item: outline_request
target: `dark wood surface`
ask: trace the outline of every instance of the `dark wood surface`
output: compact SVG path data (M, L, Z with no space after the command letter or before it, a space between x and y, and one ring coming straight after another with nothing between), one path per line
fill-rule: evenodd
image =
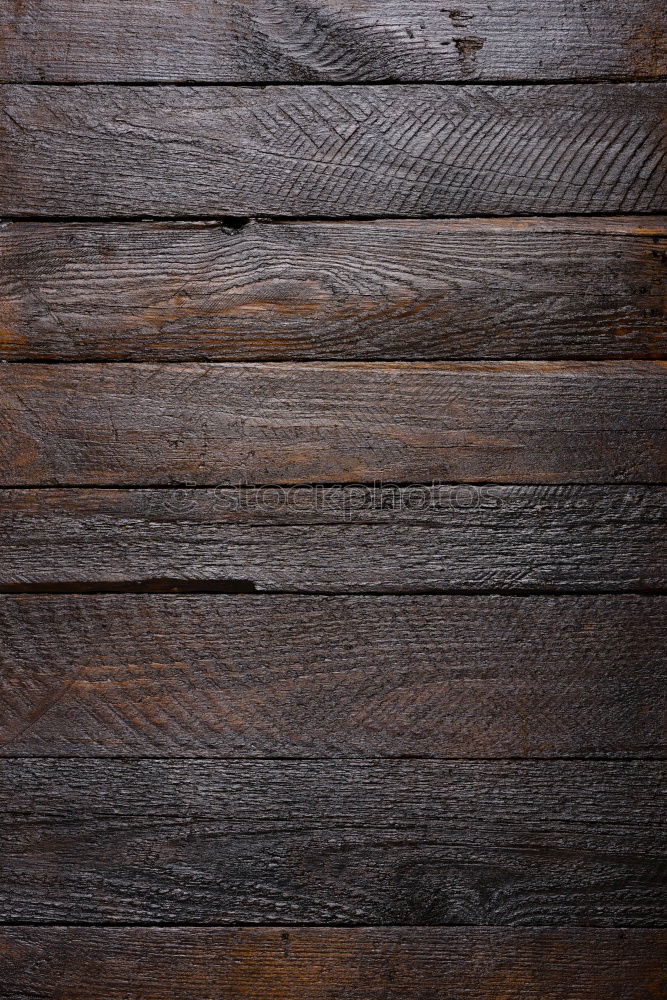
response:
M432 0L123 0L11 0L0 8L0 469L0 835L0 1000L663 1000L664 977L665 601L665 333L664 12L657 0L470 0L451 8Z
M665 84L654 83L515 87L382 86L372 87L78 87L0 86L0 105L5 127L0 139L0 212L8 215L103 216L255 215L354 216L496 215L666 211L664 123Z
M598 482L660 482L664 476L665 386L664 362L571 362L186 364L28 364L0 369L0 486L296 484L326 482L462 480L519 483Z
M406 997L437 1000L452 996L460 1000L613 1000L656 999L664 995L665 977L661 959L667 939L661 930L618 930L575 928L513 930L488 928L216 928L4 927L0 932L0 999L7 1000L126 1000L137 995L150 1000L262 1000L271 997L293 1000L402 1000Z
M0 229L0 295L3 311L0 357L9 360L228 360L233 361L335 359L574 359L659 357L667 355L664 287L666 218L618 218L601 219L446 220L342 223L251 223L239 231L214 223L9 224Z
M3 556L0 566L0 589L11 590L183 589L329 592L500 591L650 591L667 587L666 489L660 486L470 487L444 484L438 487L263 490L0 490L0 526Z
M349 760L285 761L4 759L0 763L2 882L0 886L0 916L4 921L172 923L457 924L653 926L663 918L664 766L652 761L511 761Z
M0 12L0 43L5 59L0 79L32 81L273 81L346 82L396 79L408 81L491 79L524 79L651 78L666 72L662 38L665 11L657 0L607 0L603 3L580 5L561 0L507 0L491 5L482 0L467 0L457 8L443 6L441 0L369 0L362 3L253 0L252 4L223 0L129 0L6 0Z
M0 597L0 629L3 639L0 699L5 707L0 724L1 756L191 756L236 757L424 756L439 757L660 756L664 751L665 692L660 674L667 664L666 598L645 596L557 597L358 597L115 595L26 595Z

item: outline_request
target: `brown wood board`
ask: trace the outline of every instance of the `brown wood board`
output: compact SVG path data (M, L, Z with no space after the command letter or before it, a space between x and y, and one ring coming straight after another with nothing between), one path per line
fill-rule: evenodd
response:
M664 766L658 761L535 761L479 762L407 760L358 761L70 760L0 760L0 793L5 804L0 823L3 878L0 888L0 917L5 921L183 923L444 924L654 926L663 919Z
M139 486L188 484L208 486L389 481L401 483L450 480L516 483L661 482L665 474L666 383L664 362L576 362L179 364L27 364L0 368L0 486L130 485Z
M0 358L7 360L366 360L659 358L667 353L664 283L666 218L617 217L597 219L409 220L344 223L251 223L239 230L217 223L13 223L0 228L2 331L0 335Z
M492 591L518 592L649 591L666 588L665 488L660 486L479 486L443 484L439 486L237 490L0 490L0 525L3 550L0 587L6 590L175 590L347 592Z
M253 216L259 214L306 217L515 215L667 211L665 180L664 83L504 87L472 86L271 87L0 86L0 112L5 126L0 138L0 213L16 216Z
M636 997L658 1000L666 983L661 960L666 941L663 930L462 928L215 928L5 927L0 930L0 999L23 1000L28 993L33 1000L124 1000L136 993L147 1000L257 1000L370 1000L437 1000L450 995L460 1000L606 1000Z
M332 0L235 2L231 0L129 0L8 0L0 9L0 49L4 55L0 79L12 81L116 81L343 82L388 80L429 81L619 78L652 78L665 73L664 10L656 0L611 0L585 7L558 0L508 0L490 5L483 0L469 0L457 7L444 7L441 0L423 0L416 6L408 0L366 0L358 4Z
M0 756L178 756L241 757L418 756L441 757L659 756L664 753L666 598L649 596L549 597L370 597L175 595L26 595L1 597Z

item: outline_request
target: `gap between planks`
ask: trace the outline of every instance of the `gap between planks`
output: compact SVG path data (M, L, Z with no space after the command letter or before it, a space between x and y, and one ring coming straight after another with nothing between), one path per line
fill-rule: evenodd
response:
M333 929L401 930L420 931L447 929L454 931L464 928L480 931L488 930L527 933L534 929L551 933L561 930L584 931L629 931L637 933L654 930L665 930L664 923L643 923L639 925L611 924L553 924L536 922L523 925L471 923L392 924L384 924L347 921L343 922L288 924L235 920L230 922L210 921L193 922L181 921L167 922L151 921L100 921L93 923L62 919L54 920L0 920L0 927L48 927L52 928L69 927L91 930L98 928L118 929L129 928L180 928L229 930L235 927L279 932L283 930L292 933L300 929L329 931Z
M191 79L147 81L138 78L97 81L92 80L68 81L10 78L1 80L1 84L26 86L79 88L90 87L134 87L157 88L212 87L244 88L250 90L262 90L271 87L311 88L319 86L343 88L347 87L366 88L393 86L410 87L439 86L453 88L476 86L485 87L509 86L516 87L550 87L580 85L621 85L631 83L661 83L667 80L665 73L643 76L635 74L535 79L527 78L511 78L447 80L430 79L418 80L404 80L394 77L369 81L309 81L269 80L252 82L219 80L203 80Z
M145 584L101 583L47 583L0 585L0 596L25 595L59 595L82 596L126 595L131 596L151 595L178 596L196 595L267 598L274 597L322 597L326 598L347 597L457 597L510 596L514 597L607 596L667 596L667 589L651 587L643 590L636 587L619 588L612 590L577 586L567 590L563 587L512 589L478 587L446 589L439 588L363 589L319 590L299 588L258 590L253 581L170 581L150 581Z
M124 762L142 760L168 762L172 761L207 762L217 765L227 765L253 763L260 765L277 763L306 764L329 763L333 762L365 764L372 763L410 761L423 761L435 764L487 763L492 764L516 763L540 765L546 763L593 763L624 764L663 761L663 755L659 751L637 755L621 753L611 754L598 753L587 755L556 755L533 757L520 754L497 757L466 755L440 757L423 753L414 753L366 755L354 754L336 756L328 755L307 756L276 754L262 756L245 753L241 755L220 757L211 754L133 753L129 755L111 754L32 754L5 754L0 751L0 760L22 762L60 761L73 762L81 761L106 763L111 761Z
M468 213L463 216L438 213L428 214L393 213L389 212L343 215L304 215L297 213L260 212L250 215L239 215L199 213L183 213L164 215L149 213L93 215L79 213L73 215L23 212L19 214L3 212L0 216L0 225L28 223L89 224L184 223L194 223L240 231L252 223L310 225L322 224L347 226L371 222L408 221L418 223L439 222L457 224L486 220L509 223L517 219L528 221L568 219L591 223L598 219L666 219L665 211L661 209L638 210L620 210L600 210L593 213L570 211L514 211L511 215L495 213Z

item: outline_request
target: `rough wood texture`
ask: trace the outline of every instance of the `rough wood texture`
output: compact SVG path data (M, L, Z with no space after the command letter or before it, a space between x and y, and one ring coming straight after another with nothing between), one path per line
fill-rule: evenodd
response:
M607 0L590 5L573 4L563 0L508 0L490 5L484 0L467 0L457 8L442 6L442 0L364 0L363 4L329 0L254 0L250 3L227 0L124 0L5 0L0 17L0 48L4 60L0 79L12 81L212 81L216 82L434 80L637 78L658 76L666 71L663 42L664 8L655 0Z
M3 558L0 564L0 585L5 589L122 589L126 587L154 590L186 589L345 592L350 590L396 592L434 590L569 591L648 591L667 587L665 487L442 487L310 490L12 490L0 491L0 521Z
M469 359L661 357L667 353L664 286L667 219L609 219L414 221L339 223L251 223L240 232L215 224L96 224L14 223L0 228L0 305L2 312L0 359L175 360Z
M125 485L251 485L338 482L458 480L522 483L597 482L661 482L665 474L665 362L573 362L186 364L24 364L0 369L0 485L10 486Z
M530 87L429 86L225 88L1 86L0 109L5 127L0 142L0 212L11 215L254 215L258 213L301 216L532 214L666 211L664 155L664 84Z
M3 859L0 916L5 921L204 923L309 923L558 925L563 924L651 926L663 921L664 767L660 762L509 762L365 761L57 760L0 760L0 846Z
M6 756L198 756L303 757L336 756L523 757L607 755L659 756L665 748L667 601L660 597L440 597L366 598L104 595L0 597L0 753Z
M662 997L666 979L661 961L667 939L663 930L546 929L516 930L484 928L389 928L385 929L261 928L168 928L4 927L0 931L0 998L7 1000L125 1000L135 996L151 1000L323 1000L442 1000L451 996L461 1000L650 1000Z

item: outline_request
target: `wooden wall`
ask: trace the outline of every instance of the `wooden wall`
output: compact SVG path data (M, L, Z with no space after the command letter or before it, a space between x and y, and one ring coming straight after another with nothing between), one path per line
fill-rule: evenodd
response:
M0 21L0 1000L654 1000L665 997L664 793L667 548L665 541L665 89L664 12L657 0L464 0L451 7L429 0L6 0Z

